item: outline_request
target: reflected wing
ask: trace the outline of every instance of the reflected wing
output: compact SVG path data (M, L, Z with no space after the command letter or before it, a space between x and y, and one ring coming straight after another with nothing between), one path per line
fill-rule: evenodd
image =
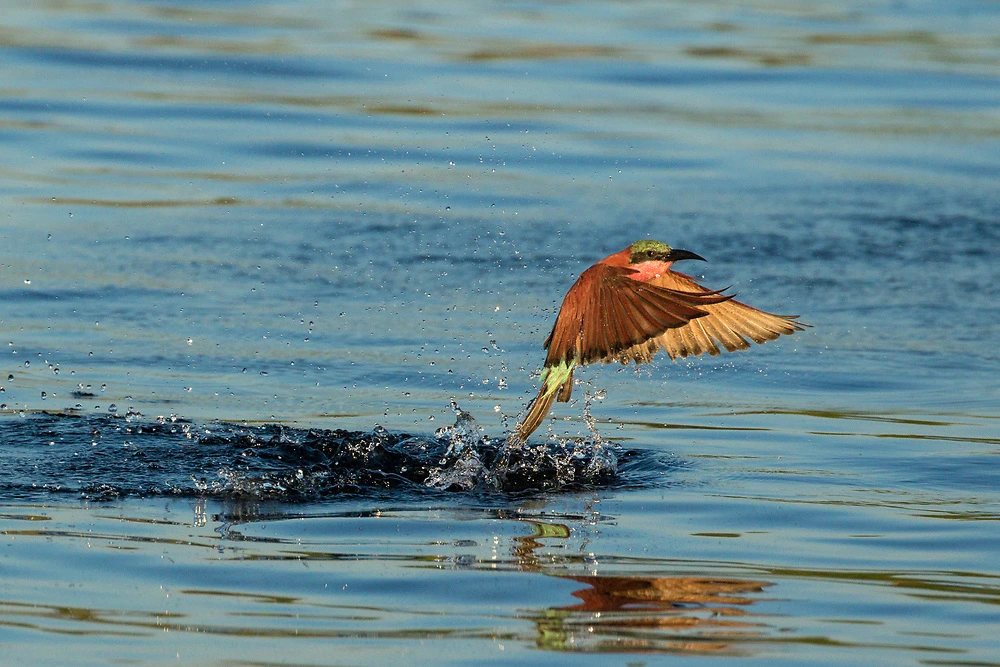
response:
M679 290L651 283L638 282L628 277L635 270L598 263L584 272L567 293L552 331L545 342L548 353L545 363L546 368L563 362L584 364L599 361L617 360L629 350L641 348L666 332L686 325L707 315L709 307L725 303L730 297L703 289Z
M719 345L731 352L749 348L749 340L760 343L775 339L780 335L803 330L807 325L795 321L795 316L781 316L762 311L732 299L715 302L701 306L704 316L693 319L680 326L669 328L655 338L607 356L601 360L607 362L616 361L626 364L633 360L639 363L648 362L657 351L662 349L673 359L704 354L716 355L721 352ZM669 270L651 281L652 285L679 292L714 295L718 293L707 290L688 276Z

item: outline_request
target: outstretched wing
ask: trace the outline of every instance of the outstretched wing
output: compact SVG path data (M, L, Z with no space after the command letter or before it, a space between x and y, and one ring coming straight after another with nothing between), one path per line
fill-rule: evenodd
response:
M544 343L549 352L544 365L549 368L562 362L584 364L596 361L618 360L626 351L642 347L666 332L686 325L709 314L707 308L725 303L730 297L699 288L692 290L679 290L648 282L640 282L627 277L636 272L632 269L598 263L585 271L567 293L552 331Z
M700 308L705 314L680 326L670 328L655 337L614 354L608 355L601 360L607 362L617 361L624 364L634 361L638 363L648 362L656 352L662 349L673 359L704 354L716 355L720 353L720 345L730 352L749 348L749 339L759 344L776 338L782 334L791 334L808 326L795 320L795 316L781 316L762 311L732 299L704 305ZM718 294L704 288L687 275L672 271L668 271L649 281L652 285L681 292L711 295Z

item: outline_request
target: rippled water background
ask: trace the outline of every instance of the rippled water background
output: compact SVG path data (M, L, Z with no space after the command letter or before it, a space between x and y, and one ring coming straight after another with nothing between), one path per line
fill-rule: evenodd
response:
M992 1L605 3L67 2L6 2L0 25L0 327L6 349L0 377L0 656L8 663L84 663L375 664L396 660L656 663L679 656L762 663L1000 665L1000 308L1000 4ZM544 340L566 288L591 262L649 235L710 259L687 269L767 310L799 314L815 328L742 354L627 370L587 368L572 405L557 407L547 447L578 446L615 457L618 472L563 485L566 460L520 491L426 483L469 472L446 446L464 426L450 403L469 413L484 462L533 392ZM588 393L599 439L582 418Z

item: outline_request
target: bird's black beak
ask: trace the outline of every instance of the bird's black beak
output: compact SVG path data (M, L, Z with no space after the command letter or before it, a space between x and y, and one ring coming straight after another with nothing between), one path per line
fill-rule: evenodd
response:
M690 260L708 261L699 255L690 251L679 249L671 249L669 253L666 254L664 261L676 262L682 260Z

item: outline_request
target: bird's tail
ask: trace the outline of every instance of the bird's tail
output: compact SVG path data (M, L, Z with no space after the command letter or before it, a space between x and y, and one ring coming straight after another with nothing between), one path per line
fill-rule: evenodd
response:
M549 411L559 392L549 390L545 382L543 382L538 394L531 403L527 414L522 421L520 421L515 429L514 438L522 442L526 442L528 437L539 427Z
M563 361L556 365L546 367L542 372L540 389L538 394L529 406L527 414L523 420L516 426L513 438L522 442L526 442L527 438L538 428L548 413L553 403L557 398L561 403L570 400L573 384L573 371L576 363Z

